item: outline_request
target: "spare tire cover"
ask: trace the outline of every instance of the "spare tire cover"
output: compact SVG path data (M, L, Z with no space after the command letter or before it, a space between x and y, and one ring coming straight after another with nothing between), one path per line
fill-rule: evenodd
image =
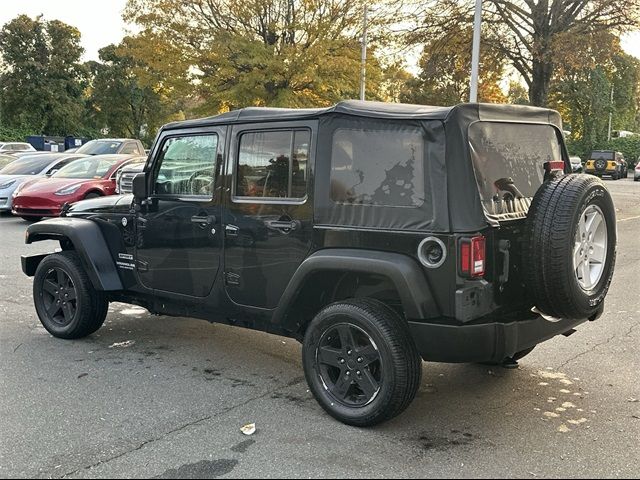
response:
M607 161L605 159L601 158L599 158L595 163L595 168L599 171L607 170L606 169L607 165Z
M609 288L614 269L616 254L616 227L615 210L610 193L600 178L582 174L571 174L558 177L544 183L535 195L527 220L524 256L525 279L532 301L540 311L550 316L562 318L581 319L592 317L599 311Z

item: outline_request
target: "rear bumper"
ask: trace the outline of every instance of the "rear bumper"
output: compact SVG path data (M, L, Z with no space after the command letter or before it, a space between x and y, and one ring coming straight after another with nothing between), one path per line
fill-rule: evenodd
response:
M564 333L587 321L587 319L574 320L564 319L554 322L547 320L541 316L537 316L531 319L508 322L490 322L471 325L452 325L416 322L409 322L410 331L420 354L424 360L429 361L455 363L478 362L501 362L507 357Z
M617 169L594 170L596 169L586 169L585 172L590 174L599 176L606 175L613 175L619 172L618 171Z

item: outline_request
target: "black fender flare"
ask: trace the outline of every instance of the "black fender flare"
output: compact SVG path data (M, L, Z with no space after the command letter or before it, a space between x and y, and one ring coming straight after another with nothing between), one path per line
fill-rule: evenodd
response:
M30 225L26 231L25 243L29 244L45 240L67 240L72 243L75 250L78 254L93 285L96 290L105 291L115 291L122 290L123 286L111 253L100 227L95 221L77 218L55 218ZM29 271L24 271L28 275L32 275L43 256L35 256L41 258L34 262L26 262L23 257L23 265L29 265Z
M298 319L290 317L287 313L307 280L311 275L320 271L344 271L376 274L384 276L391 280L397 289L407 319L416 320L438 316L438 309L424 273L419 263L414 259L406 255L379 251L352 249L322 249L307 257L298 268L289 283L273 316L273 323L277 323L286 330L295 332L298 328Z

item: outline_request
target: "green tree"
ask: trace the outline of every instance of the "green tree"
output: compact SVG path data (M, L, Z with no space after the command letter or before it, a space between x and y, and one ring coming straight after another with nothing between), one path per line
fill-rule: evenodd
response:
M80 44L80 34L77 29L57 20L45 21L40 17L32 19L24 14L4 25L0 33L0 108L2 124L8 127L28 129L35 133L58 135L74 134L80 130L84 106L82 99L86 72L80 62L83 50Z
M631 130L635 132L638 128L637 119L640 103L640 61L624 53L621 48L619 38L611 34L600 32L577 37L570 35L558 39L563 45L557 64L550 91L550 106L560 111L567 126L571 131L572 147L583 154L594 148L604 148L608 133L609 114L612 113L612 130ZM611 97L612 89L614 95L612 104Z
M111 136L139 138L148 144L152 141L158 127L172 118L172 113L180 109L179 104L170 102L168 95L170 93L148 67L133 57L129 42L130 38L126 38L118 45L110 45L101 49L99 53L100 62L88 62L87 66L90 73L90 83L88 101L88 121L91 127L97 131L104 132Z
M147 64L166 74L167 82L185 95L196 96L200 115L250 105L302 107L327 105L345 98L353 98L358 96L360 64L360 42L362 14L366 0L343 2L332 0L252 0L244 2L213 0L129 0L124 17L143 29L136 39L138 56ZM383 39L381 26L397 20L394 8L398 0L380 0L378 9L370 16L371 53ZM381 68L373 54L367 68L367 82L369 97L376 97L383 76ZM171 55L170 62L165 55Z
M418 77L409 81L409 94L404 96L403 100L416 103L435 105L451 105L469 101L471 52L469 47L473 33L472 28L468 26L464 28L457 28L429 41L425 46L419 62L421 72ZM493 103L503 103L506 99L499 86L504 73L505 59L494 49L489 47L483 49L481 56L481 77L479 83L479 101Z
M488 41L508 59L512 67L518 71L528 86L530 104L546 107L555 70L560 65L557 48L562 48L558 38L567 34L580 37L586 34L610 32L618 33L627 29L636 28L640 25L640 2L615 0L484 0L483 5L483 18ZM417 33L417 37L429 41L470 22L474 11L475 0L439 0L427 3L421 15L422 27ZM416 33L409 38L415 42Z

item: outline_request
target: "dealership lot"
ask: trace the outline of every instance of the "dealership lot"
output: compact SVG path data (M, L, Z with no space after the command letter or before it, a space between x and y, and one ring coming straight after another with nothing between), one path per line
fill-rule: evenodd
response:
M87 339L71 342L54 339L39 325L31 301L31 280L20 274L19 255L51 250L56 244L23 245L24 220L0 216L0 477L147 477L212 478L224 476L260 477L396 477L400 476L525 477L636 477L640 471L640 385L638 374L640 366L640 248L640 185L630 179L607 181L617 207L619 244L617 267L603 318L583 326L570 338L559 337L540 346L515 371L476 365L423 364L423 382L416 400L405 414L379 427L365 431L345 426L329 418L311 397L301 372L300 347L294 340L193 320L156 317L137 307L114 303L103 329ZM258 431L248 438L239 433L241 425L255 421Z

